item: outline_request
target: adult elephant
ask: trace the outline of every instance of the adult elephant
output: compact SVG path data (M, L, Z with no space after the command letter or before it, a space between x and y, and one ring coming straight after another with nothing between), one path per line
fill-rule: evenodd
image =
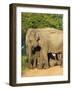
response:
M63 52L63 31L62 30L58 30L53 28L43 28L41 29L30 29L27 31L26 38L26 47L29 59L29 66L31 66L32 54L32 49L38 46L42 47L41 48L40 56L42 59L42 56L45 63L43 64L45 64L45 68L48 68L49 66L48 59L48 55L47 54L51 52L54 53Z

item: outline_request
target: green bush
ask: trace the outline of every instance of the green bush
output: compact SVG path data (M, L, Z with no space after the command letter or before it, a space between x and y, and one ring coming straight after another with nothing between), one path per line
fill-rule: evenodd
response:
M22 68L21 66L22 71L26 69L27 68L28 58L27 56L22 56L21 59L21 64Z
M49 27L53 27L58 29L62 29L63 20L62 22L63 15L61 14L45 14L31 13L22 13L22 20L21 18L22 22L22 25L21 23L22 27L22 30L26 32L28 28L38 28Z

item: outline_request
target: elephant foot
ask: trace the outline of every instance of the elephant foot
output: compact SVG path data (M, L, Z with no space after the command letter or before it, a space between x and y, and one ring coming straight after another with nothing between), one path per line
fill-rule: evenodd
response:
M62 64L61 62L60 67L63 68L63 63Z
M37 66L38 69L42 69L42 67L41 66Z
M42 66L41 65L37 65L38 70L39 69L42 69Z
M33 69L37 67L35 66L32 67Z
M38 69L42 69L42 67L37 67Z
M33 68L32 65L28 65L28 68L31 69Z
M45 66L42 68L47 69L51 66Z

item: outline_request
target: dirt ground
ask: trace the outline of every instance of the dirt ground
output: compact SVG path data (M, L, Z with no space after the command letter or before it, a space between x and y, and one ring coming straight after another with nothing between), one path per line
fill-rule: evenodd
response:
M24 76L28 77L35 76L45 76L58 75L63 75L63 68L59 66L53 66L55 67L51 67L48 69L36 69L38 68L34 69L29 69L22 72L22 77L26 77Z

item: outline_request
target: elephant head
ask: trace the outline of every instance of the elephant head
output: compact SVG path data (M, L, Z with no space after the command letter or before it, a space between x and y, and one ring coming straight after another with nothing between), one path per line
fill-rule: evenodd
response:
M30 31L29 29L26 35L26 45L30 44L29 45L29 46L34 47L38 46L38 41L40 38L39 39L39 34L37 30L30 29Z

